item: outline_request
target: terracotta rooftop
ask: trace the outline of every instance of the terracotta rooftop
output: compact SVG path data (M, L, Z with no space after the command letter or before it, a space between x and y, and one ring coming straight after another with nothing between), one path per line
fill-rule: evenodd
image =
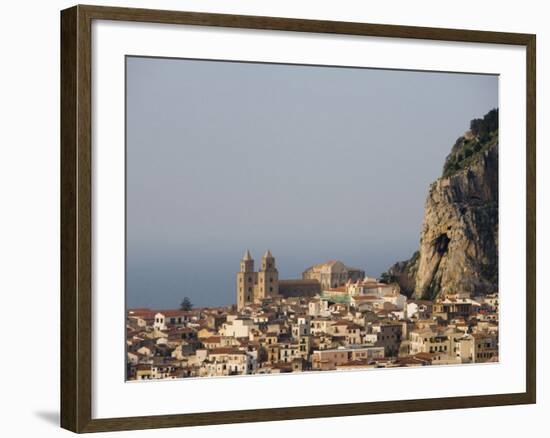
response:
M159 310L155 313L159 313L167 317L177 317L190 316L195 315L195 312L191 311L175 310Z
M232 347L221 347L219 348L209 349L209 355L228 354L246 354L245 352L236 348Z
M210 337L202 338L202 342L205 343L217 343L221 342L221 336L208 336Z

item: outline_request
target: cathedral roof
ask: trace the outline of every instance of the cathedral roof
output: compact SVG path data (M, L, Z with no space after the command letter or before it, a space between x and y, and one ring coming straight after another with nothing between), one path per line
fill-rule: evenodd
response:
M268 249L264 255L263 257L266 258L273 258L273 256L270 250Z
M247 261L252 260L252 257L250 251L247 249L244 255L242 260Z

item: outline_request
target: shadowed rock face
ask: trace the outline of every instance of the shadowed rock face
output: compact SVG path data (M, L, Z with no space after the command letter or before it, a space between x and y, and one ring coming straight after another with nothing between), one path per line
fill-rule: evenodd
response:
M458 139L445 163L443 175L430 186L426 202L419 249L411 259L394 264L385 275L393 281L397 281L406 295L419 299L433 299L442 294L461 292L489 293L498 291L498 123L498 110L493 110L485 116L486 123L480 119L473 121L493 128L477 136L468 131L465 136Z
M414 295L416 284L416 274L418 270L418 265L420 253L417 250L409 260L398 262L391 266L381 279L383 281L390 283L394 282L398 283L401 289L401 293L405 294L409 298Z
M431 185L426 203L415 282L414 297L419 298L434 299L437 295L462 291L481 293L496 292L498 282L498 140L487 149L483 151L471 165L446 178L441 178Z

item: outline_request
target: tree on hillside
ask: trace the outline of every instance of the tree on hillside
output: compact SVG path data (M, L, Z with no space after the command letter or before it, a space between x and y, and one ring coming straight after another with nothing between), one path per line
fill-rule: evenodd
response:
M268 358L268 352L265 347L260 347L258 350L258 354L257 361L258 363L262 363L267 362Z
M193 305L189 297L184 297L184 298L180 305L180 310L184 311L188 311L192 310L193 306Z
M498 129L498 109L493 109L486 114L482 119L475 119L471 120L470 125L470 129L473 135L483 139L490 133Z
M379 282L387 284L389 284L397 282L397 280L396 276L387 272L384 272L380 275Z

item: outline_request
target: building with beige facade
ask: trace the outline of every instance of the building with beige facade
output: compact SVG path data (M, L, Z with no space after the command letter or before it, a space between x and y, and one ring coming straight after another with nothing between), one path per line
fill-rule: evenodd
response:
M384 357L384 347L370 347L352 348L344 348L321 350L317 350L313 352L312 361L312 368L315 370L333 370L337 367L348 363L349 362L361 360L366 362Z
M365 276L365 271L355 268L349 267L340 261L335 260L331 260L324 263L314 265L307 269L302 274L302 278L306 280L317 280L320 284L322 289L334 288L345 285L349 280L353 281L362 280Z

